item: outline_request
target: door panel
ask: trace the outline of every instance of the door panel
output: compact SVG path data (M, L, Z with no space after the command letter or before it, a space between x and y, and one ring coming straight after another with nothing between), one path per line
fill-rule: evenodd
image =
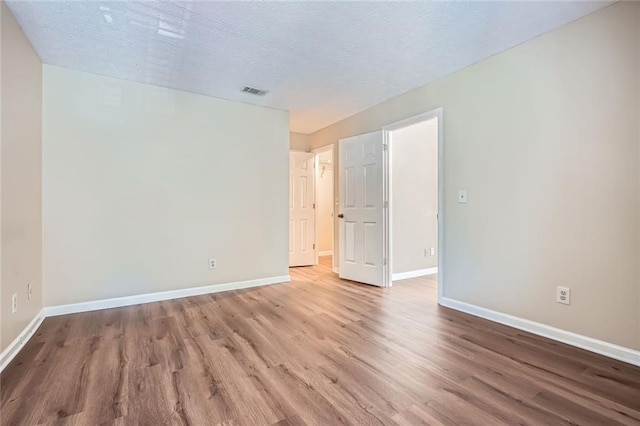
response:
M290 218L289 227L289 266L306 266L315 264L315 223L314 200L314 153L290 152L290 177L289 214Z
M344 139L339 141L339 213L343 215L339 223L339 274L342 278L383 287L385 274L383 236L384 207L383 202L383 136L381 131Z

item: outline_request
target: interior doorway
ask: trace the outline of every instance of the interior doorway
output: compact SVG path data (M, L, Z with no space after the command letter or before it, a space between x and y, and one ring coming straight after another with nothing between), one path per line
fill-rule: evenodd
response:
M318 257L326 257L333 256L334 248L334 207L335 203L334 190L335 179L334 178L334 155L333 144L314 151L316 155L316 178L315 182L316 194L316 244Z
M444 255L443 162L442 107L435 110L386 126L382 130L340 139L338 143L337 167L338 189L337 218L339 242L335 247L339 278L389 288L395 281L429 275L438 279L437 292L439 301L443 293L443 259Z
M334 170L333 145L309 152L291 150L289 165L289 267L318 265L321 256L324 263L332 263L332 257L334 249Z
M438 202L437 171L437 117L389 131L390 169L391 248L392 258L391 267L392 281L437 273L438 234L437 223Z
M384 128L388 148L389 250L390 282L400 284L402 280L430 275L435 280L439 271L441 244L439 228L439 213L441 205L440 187L439 182L441 110L439 110L407 119Z

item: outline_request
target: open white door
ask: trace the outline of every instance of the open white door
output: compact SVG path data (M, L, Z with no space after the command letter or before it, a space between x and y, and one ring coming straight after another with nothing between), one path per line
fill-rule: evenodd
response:
M339 276L346 279L379 286L386 286L386 274L384 238L384 188L383 163L384 159L383 140L383 133L380 131L339 140L339 263Z
M315 228L314 195L314 160L315 154L311 153L291 151L290 156L290 165L289 169L290 178L289 201L289 266L305 266L315 264Z

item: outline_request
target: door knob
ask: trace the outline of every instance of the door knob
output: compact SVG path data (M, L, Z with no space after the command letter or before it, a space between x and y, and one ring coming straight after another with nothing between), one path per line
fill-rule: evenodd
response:
M340 214L339 213L338 218L344 218L344 214Z

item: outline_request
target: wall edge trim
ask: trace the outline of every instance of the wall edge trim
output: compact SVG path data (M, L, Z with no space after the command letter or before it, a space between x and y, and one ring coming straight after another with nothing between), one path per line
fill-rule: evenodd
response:
M20 351L24 346L32 337L40 326L46 317L44 308L42 308L19 334L0 354L0 373L4 370Z
M630 364L640 367L640 351L614 344L565 330L511 315L495 311L468 303L445 297L443 297L440 302L441 306L449 308L521 330L556 341Z
M44 308L46 317L56 316L82 312L86 312L155 302L187 297L262 286L287 282L291 281L290 275L282 275L251 280L239 281L173 290L136 295L82 302L62 305L50 306Z
M438 267L433 267L429 268L411 271L399 273L392 273L392 281L400 280L418 277L430 275L438 273Z
M291 281L290 275L278 276L249 280L224 283L183 289L114 298L62 305L44 307L39 312L25 328L0 354L0 373L4 370L32 337L44 320L48 317L122 307L168 300L186 297L250 288L283 283Z

